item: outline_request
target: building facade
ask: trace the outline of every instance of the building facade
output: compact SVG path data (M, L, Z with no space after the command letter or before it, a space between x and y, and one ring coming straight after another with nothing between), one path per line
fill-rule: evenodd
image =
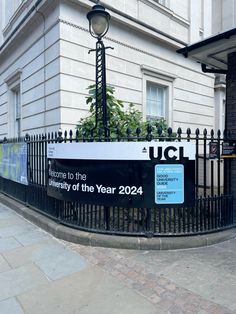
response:
M110 29L104 40L104 44L115 48L107 50L107 83L115 88L115 96L127 104L131 102L143 113L144 119L164 117L172 128L182 127L184 131L188 126L194 131L197 127L201 130L222 127L219 121L223 120L224 85L222 80L215 86L215 75L202 73L200 65L177 54L176 50L186 45L206 38L216 31L216 26L225 17L221 15L223 1L181 0L105 0L100 2L111 15ZM56 131L60 128L64 130L74 129L79 119L86 116L89 108L86 104L87 87L95 82L95 57L93 53L88 54L89 49L95 48L95 41L89 33L86 14L97 1L81 0L0 0L0 137L14 137L28 133L33 134ZM219 22L212 19L213 13Z

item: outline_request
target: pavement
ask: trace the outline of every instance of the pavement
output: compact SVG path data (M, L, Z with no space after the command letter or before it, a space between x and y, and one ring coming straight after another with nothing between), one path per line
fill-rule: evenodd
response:
M172 314L191 313L205 314L209 313L216 314L236 313L236 238L214 245L200 248L168 251L131 250L85 246L56 239L51 235L30 222L5 205L0 203L0 314L78 314Z

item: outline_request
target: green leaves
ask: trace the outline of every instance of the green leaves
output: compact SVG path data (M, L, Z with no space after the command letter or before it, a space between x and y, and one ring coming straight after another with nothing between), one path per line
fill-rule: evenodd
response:
M115 89L111 86L107 86L106 92L107 100L107 111L108 127L110 130L110 134L111 138L117 138L117 129L119 129L119 137L127 137L127 132L128 127L132 131L134 138L136 135L136 131L138 127L141 132L140 136L145 137L147 133L147 128L155 129L160 128L162 129L162 136L166 136L168 127L165 119L162 118L160 119L148 121L143 121L142 114L135 106L133 103L129 103L127 110L124 109L124 104L121 100L117 99L114 95ZM85 134L90 137L91 131L95 126L96 116L96 86L91 84L88 88L89 92L89 96L86 99L86 104L90 106L89 112L89 116L85 118L80 119L76 127L80 133ZM98 124L96 128L93 133L94 138L95 137L99 136L99 129L103 129L102 120L102 107L101 103L98 103Z

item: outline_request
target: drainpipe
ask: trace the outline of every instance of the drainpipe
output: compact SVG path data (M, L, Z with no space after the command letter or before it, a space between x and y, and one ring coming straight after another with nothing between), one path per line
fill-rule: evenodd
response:
M221 74L227 74L228 72L227 70L213 69L211 69L207 68L206 64L201 63L203 64L201 64L202 72L206 73Z

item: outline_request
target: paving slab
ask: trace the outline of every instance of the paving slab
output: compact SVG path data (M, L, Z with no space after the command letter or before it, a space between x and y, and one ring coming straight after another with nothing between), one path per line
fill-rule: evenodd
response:
M86 263L83 257L68 249L61 243L49 236L49 240L39 242L35 244L28 246L17 248L8 252L2 253L6 261L14 268L18 268L21 266L33 263L51 280L55 280L71 274L75 272L79 271L85 267Z
M51 238L51 240L49 237L49 240L43 241L26 246L21 246L16 248L9 251L6 251L2 253L5 259L12 268L17 268L24 265L34 262L39 259L48 258L55 255L55 254L59 254L64 251L64 247L59 245L55 240Z
M236 252L230 249L235 247L236 239L207 248L203 248L194 250L179 251L177 255L182 256L182 260L178 259L178 261L173 261L171 266L162 265L161 270L162 275L176 283L176 284L186 288L211 301L216 302L231 309L236 311L235 305L236 301ZM169 260L171 260L174 256L169 252ZM229 246L231 242L232 247Z
M164 252L145 251L145 252L125 250L110 250L103 248L87 248L80 245L72 244L66 244L85 257L89 262L98 266L120 280L150 302L155 304L159 309L158 313L180 313L197 314L201 313L220 314L236 314L235 305L235 278L230 271L223 272L220 268L214 267L209 264L204 262L201 249L195 249ZM205 262L208 260L208 248L205 248ZM202 260L198 260L197 253L200 250ZM211 247L217 251L220 249L216 246ZM220 291L225 290L226 298ZM224 256L219 257L223 262ZM234 263L236 266L236 259Z
M15 213L11 211L8 210L10 209L5 210L4 208L4 210L2 209L0 217L0 220L3 220L15 218L17 217L16 213ZM1 205L2 207L2 204Z
M202 291L201 292L202 296L204 293L204 297L208 299L223 305L236 313L236 278L228 275L225 275L224 283L222 283L222 276L224 275L220 274L222 275L218 276L214 283L210 285L204 286Z
M102 271L97 267L88 267L80 272L61 280L52 283L44 289L34 289L33 291L20 295L18 298L25 312L31 314L53 314L51 313L63 314L67 313L82 314L100 313L105 314L145 314L157 314L157 308L146 300L142 298L130 289L124 286L120 281L115 279L111 280L110 276Z
M23 220L19 226L26 228L15 231L1 232L5 238L0 238L0 313L7 314L42 314L46 313L69 314L75 313L86 314L134 314L236 314L236 238L222 243L203 248L169 251L149 251L114 249L80 245L58 240L27 221ZM19 216L8 208L0 204L0 230L16 227L15 223ZM8 214L9 224L6 218Z
M34 230L35 227L28 223L27 225L26 223L22 225L14 225L6 227L0 229L0 236L1 238L5 238L13 236L16 236L24 233L27 232Z
M19 234L15 234L14 236L16 240L24 246L25 246L37 243L51 238L51 236L42 230L41 231L38 227L37 230L35 227L31 229Z
M215 285L216 281L223 277L221 273L220 275L216 268L215 268L205 264L198 261L194 261L189 258L188 260L182 260L181 263L175 261L171 266L163 268L159 271L160 275L171 280L176 283L180 286L184 287L197 293L200 295L205 295L205 290L208 290L210 287Z
M1 238L0 241L0 253L3 252L9 251L22 246L15 238L11 237L7 238Z
M232 310L236 310L236 266L235 254L233 251L230 257L226 253L225 248L222 252L222 243L220 247L216 246L209 248L205 248L193 250L187 250L190 252L185 252L181 251L177 252L162 253L169 259L169 263L164 260L154 261L153 256L150 258L148 263L156 273L170 280L179 286L189 290L208 300L215 302L216 301L223 306L225 306ZM143 254L142 258L144 261L145 257ZM150 260L152 260L152 265Z
M26 224L25 219L22 218L18 216L11 216L9 217L9 216L3 219L0 218L0 228L2 228L12 226L17 226ZM0 212L1 216L2 214L2 212Z
M230 239L232 240L228 240L222 243L220 243L216 246L223 249L228 252L229 251L236 254L236 243L235 239Z
M67 276L80 271L86 267L86 262L83 257L69 250L65 250L59 254L54 255L47 258L35 259L35 263L50 280L56 280Z
M0 254L0 273L3 272L10 270L11 268L9 264L5 258Z
M37 286L43 286L47 285L49 281L43 273L43 272L39 270L37 266L31 264L27 265L1 273L0 274L0 301L12 297L17 296L17 295L30 290Z
M0 313L3 314L24 314L24 312L21 306L18 301L14 298L10 298L2 301L0 301Z

